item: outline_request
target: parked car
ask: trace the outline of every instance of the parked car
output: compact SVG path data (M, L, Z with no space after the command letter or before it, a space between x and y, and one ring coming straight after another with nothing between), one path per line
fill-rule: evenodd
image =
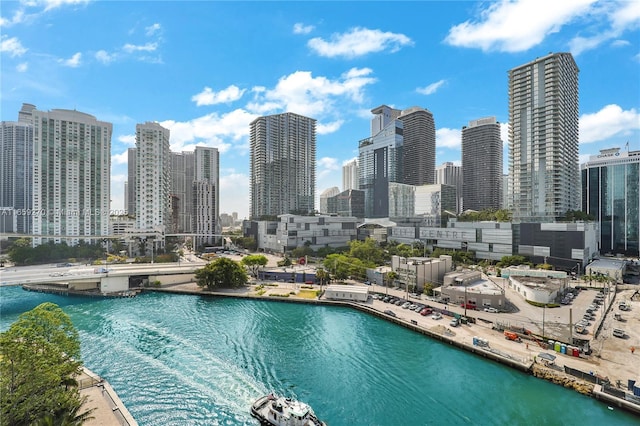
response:
M384 313L390 316L394 317L398 316L393 311L389 310L385 310Z
M404 309L408 309L410 307L411 303L410 302L407 302L403 303L401 307Z
M620 338L625 338L625 334L624 330L619 329L615 328L613 330L613 336Z
M433 313L433 310L431 308L427 307L424 307L420 312L421 315L424 316L428 315Z
M450 322L450 326L452 327L456 327L460 325L460 323L458 319L457 318L453 318Z
M485 307L484 310L486 312L493 313L497 313L499 312L498 309L491 307Z
M436 312L432 314L431 318L435 320L437 320L442 319L442 315L438 312Z

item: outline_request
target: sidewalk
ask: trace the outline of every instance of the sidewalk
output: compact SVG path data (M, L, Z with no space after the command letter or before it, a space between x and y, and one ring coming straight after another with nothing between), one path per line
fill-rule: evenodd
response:
M92 418L84 422L83 425L90 426L121 425L137 426L138 424L133 418L108 382L103 379L83 366L82 374L77 378L81 397L87 396L87 400L81 409L95 409L91 414Z

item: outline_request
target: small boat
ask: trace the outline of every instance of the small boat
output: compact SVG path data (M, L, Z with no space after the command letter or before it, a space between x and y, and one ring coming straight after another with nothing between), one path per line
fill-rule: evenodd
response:
M251 409L251 414L260 421L262 425L283 426L326 426L326 424L318 419L312 409L308 404L290 398L278 397L272 394L268 394L260 398L253 403Z

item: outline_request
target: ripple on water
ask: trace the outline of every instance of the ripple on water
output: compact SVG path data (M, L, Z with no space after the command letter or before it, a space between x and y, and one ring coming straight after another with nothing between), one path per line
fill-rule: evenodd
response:
M585 397L451 347L377 318L353 310L334 307L164 294L147 294L132 299L76 300L63 305L81 334L83 360L88 367L109 381L140 425L256 425L247 412L254 399L271 390L309 402L318 414L332 426L349 425L466 425L545 424L616 425L637 424L637 419ZM0 289L0 327L5 330L23 308L51 299L37 293ZM6 304L14 306L7 316Z

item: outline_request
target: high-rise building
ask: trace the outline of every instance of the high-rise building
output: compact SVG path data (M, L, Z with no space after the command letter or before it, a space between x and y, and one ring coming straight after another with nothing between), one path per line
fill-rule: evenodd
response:
M170 212L171 177L170 172L171 165L170 136L170 131L154 121L136 125L136 186L135 190L136 200L136 226L138 230L162 233L170 230L171 217ZM157 247L157 239L152 246Z
M192 184L194 180L194 171L195 163L194 152L171 152L171 190L170 197L171 203L170 207L171 215L171 233L183 233L192 231L193 201L193 195Z
M216 148L197 146L194 152L194 169L192 188L192 229L196 236L196 246L214 244L218 239L221 232L221 226L219 218L220 189L219 186L219 154Z
M582 210L587 213L593 215L600 226L600 253L624 254L630 256L639 256L640 212L640 151L621 151L618 147L600 151L600 155L592 155L587 162L581 165L582 183Z
M470 121L468 126L462 128L462 142L461 146L462 156L463 209L479 211L490 209L498 210L502 202L502 178L503 172L502 149L502 143L500 135L500 125L494 116Z
M359 189L365 193L365 218L378 218L389 217L389 182L401 182L402 178L403 142L403 122L398 119L402 111L383 105L371 110L374 115L371 125L372 132L371 136L359 142Z
M274 216L291 213L296 214L313 212L315 208L316 130L316 120L293 113L292 112L260 117L250 123L250 192L251 218L256 219L265 216Z
M339 216L350 217L364 218L364 191L356 190L351 189L342 192L332 197L328 198L327 203L327 213L332 215L334 214Z
M359 175L358 168L359 170L357 159L354 159L344 164L342 170L343 174L342 176L342 180L343 192L351 189L359 189L358 177Z
M112 124L97 120L94 116L74 110L56 109L47 112L33 109L31 113L33 129L33 210L45 213L33 215L33 234L47 236L34 238L33 243L37 245L47 241L62 242L73 245L81 241L93 242L93 240L82 236L108 235L109 229L110 197L110 177ZM76 238L58 238L71 236Z
M512 185L510 186L511 178L508 174L504 174L502 178L502 182L503 194L502 204L501 209L512 210L513 206L512 201L513 203L513 198L511 193Z
M127 189L125 193L126 202L125 203L125 208L128 215L135 217L136 215L136 172L137 168L136 163L136 159L137 155L136 148L129 148L127 151L127 156L128 160L127 167L128 174L127 181Z
M446 219L455 208L455 187L441 184L422 185L418 186L396 183L389 183L389 218L412 218L421 217L423 223L435 224L435 226L446 226Z
M412 107L402 111L398 119L403 122L403 156L402 183L418 186L434 183L435 157L436 148L435 133L435 125L433 115L430 111L420 107Z
M329 213L328 208L328 199L337 195L341 192L338 187L332 187L325 190L320 194L319 199L319 211L321 214L325 214Z
M32 227L32 214L25 214L32 211L32 177L33 145L33 128L30 117L26 112L35 109L34 105L24 104L18 122L4 121L0 123L0 211L0 232L15 232L23 234L30 234Z
M462 212L462 171L462 167L451 162L446 162L435 168L435 183L438 184L451 186L455 188L456 194L456 210L451 212L457 214Z
M568 210L578 210L580 206L580 181L578 153L578 131L579 117L578 78L579 70L571 53L553 53L509 70L509 173L512 178L513 216L515 222L553 222L556 218L564 216Z

